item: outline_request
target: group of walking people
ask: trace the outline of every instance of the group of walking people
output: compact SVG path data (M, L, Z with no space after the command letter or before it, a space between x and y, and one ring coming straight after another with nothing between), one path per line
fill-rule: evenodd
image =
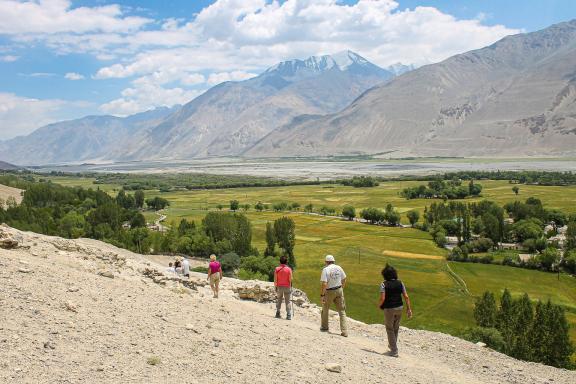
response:
M381 273L384 279L380 286L380 298L377 306L383 311L389 350L386 355L398 358L398 335L405 301L407 317L412 318L412 310L411 303L404 284L398 277L397 271L391 266L387 264ZM321 284L320 295L322 306L320 331L329 332L329 308L334 304L339 315L341 337L348 337L348 329L344 293L347 277L342 267L336 264L334 256L328 254L325 258L325 266L322 270L320 280ZM281 318L281 307L284 300L286 311L286 320L292 320L293 310L291 301L292 271L288 265L286 257L281 257L279 266L275 268L274 283L277 292L276 313L276 318Z
M404 284L399 278L395 268L387 264L381 272L383 279L379 289L380 294L378 306L383 312L389 350L385 355L398 357L398 334L404 306L406 307L406 314L408 318L412 318L412 310L411 303ZM320 331L329 332L329 315L330 307L334 304L339 315L341 337L348 337L348 330L344 292L347 280L346 274L341 266L337 265L334 256L328 254L325 258L325 264L320 277L320 297L322 305ZM275 318L281 318L282 301L285 303L286 319L291 320L293 316L293 306L291 300L293 271L287 263L287 256L280 256L280 265L275 268L274 275L274 284L277 296ZM219 284L223 276L221 264L213 253L210 257L207 274L214 298L218 298L219 292ZM190 269L189 261L185 258L176 260L174 266L170 263L169 270L175 273L180 273L188 278Z

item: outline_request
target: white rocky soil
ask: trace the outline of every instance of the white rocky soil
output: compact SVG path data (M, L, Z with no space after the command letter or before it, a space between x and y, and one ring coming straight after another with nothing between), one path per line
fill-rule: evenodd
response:
M471 343L440 333L401 329L400 358L382 356L386 349L384 326L350 321L350 338L339 337L337 317L331 319L332 333L319 333L319 312L317 307L308 303L304 294L299 296L294 320L275 319L273 304L268 302L272 289L268 283L223 279L221 298L212 299L204 274L195 274L185 284L174 276L163 276L163 269L139 255L93 240L68 240L19 231L1 226L0 239L9 238L18 242L17 248L0 249L0 383L245 383L384 383L576 383L576 373L532 363L521 362ZM16 242L0 240L0 244L11 248ZM257 299L265 303L241 300L238 296Z

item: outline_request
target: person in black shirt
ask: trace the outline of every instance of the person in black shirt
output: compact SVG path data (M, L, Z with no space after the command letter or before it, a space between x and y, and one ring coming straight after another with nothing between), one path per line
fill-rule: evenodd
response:
M385 320L385 325L388 339L389 351L385 355L398 357L398 347L397 349L398 334L403 307L403 297L406 302L407 312L408 319L412 317L412 310L410 300L405 287L401 280L398 279L397 271L391 266L387 264L382 271L382 275L384 279L380 287L380 300L378 305L380 309L384 310Z

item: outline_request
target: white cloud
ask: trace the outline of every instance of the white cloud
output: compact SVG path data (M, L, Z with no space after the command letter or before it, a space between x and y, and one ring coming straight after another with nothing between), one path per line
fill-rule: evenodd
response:
M67 114L71 107L86 107L86 103L72 103L57 99L43 100L32 98L21 97L11 93L0 93L0 139L8 139L16 136L25 135L42 126L69 117Z
M234 71L230 72L224 72L214 73L210 75L207 81L208 85L215 85L227 81L239 81L246 80L253 77L258 76L255 74L242 71Z
M70 0L40 0L34 1L0 0L0 34L14 35L23 34L38 34L43 35L61 33L71 33L78 34L90 32L128 32L137 30L152 20L138 17L123 17L120 5L109 5L97 7L79 7L73 8Z
M19 58L19 56L9 55L3 55L5 56L0 56L0 62L7 62L5 63L13 62L17 61Z
M83 75L73 72L68 72L70 73L66 73L64 77L69 80L75 81L77 80L81 80L85 78Z
M169 88L165 88L149 82L141 82L133 87L122 90L122 97L118 98L100 106L100 111L117 116L126 116L161 106L172 106L176 104L184 104L200 94L202 92L195 90L187 90L179 87Z

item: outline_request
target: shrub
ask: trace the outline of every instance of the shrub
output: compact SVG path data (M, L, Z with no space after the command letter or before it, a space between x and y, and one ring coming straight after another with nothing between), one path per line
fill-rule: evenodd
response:
M222 268L223 273L229 275L233 274L236 269L240 266L240 262L241 262L240 258L237 254L233 252L228 252L230 253L225 254L220 257L220 260Z
M257 271L252 271L247 269L241 268L240 268L238 272L238 278L242 280L253 280L268 281L268 277L266 275L261 273Z
M463 335L463 338L474 343L481 342L485 343L489 347L495 350L500 351L504 350L505 343L501 333L495 328L474 327L466 330Z
M208 267L200 266L198 266L193 268L192 267L191 271L201 273L208 273Z

